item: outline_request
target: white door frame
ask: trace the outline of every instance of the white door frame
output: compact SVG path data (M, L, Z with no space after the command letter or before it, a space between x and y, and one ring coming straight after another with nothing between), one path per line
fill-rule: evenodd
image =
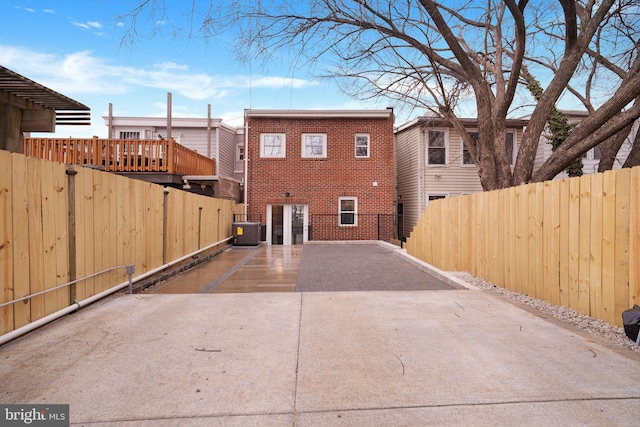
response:
M303 243L308 242L308 227L309 213L308 204L267 204L266 227L266 244L273 245L272 238L272 208L274 205L279 206L283 206L283 245L292 245L292 207L295 205L303 205Z

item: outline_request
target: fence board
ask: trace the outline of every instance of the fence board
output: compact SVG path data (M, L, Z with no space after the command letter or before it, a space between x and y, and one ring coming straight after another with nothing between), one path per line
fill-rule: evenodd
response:
M42 189L41 184L42 180L41 167L41 162L34 158L27 158L27 179L28 185L27 190L29 242L29 283L31 293L39 292L45 289L44 282L42 211ZM31 318L35 319L43 317L45 312L44 296L40 295L31 299Z
M0 226L0 271L1 293L2 301L11 301L14 297L14 247L15 243L13 237L13 205L12 164L11 153L4 151L0 151L0 218L4 219ZM3 334L14 329L14 306L10 305L5 307L0 308L0 334Z
M535 242L533 255L534 273L533 277L534 283L532 289L537 298L544 299L544 282L543 275L544 263L543 259L544 241L543 225L544 211L544 199L543 195L544 187L543 183L536 183L533 190L530 194L534 199L531 203L530 209L533 213L533 228L530 232Z
M560 180L560 190L559 213L560 218L559 239L559 297L560 305L566 307L570 307L570 288L571 284L570 279L570 245L571 219L570 202L571 198L570 191L570 184L571 180L567 179Z
M630 193L631 197L629 214L630 220L630 225L629 234L630 238L629 251L629 278L630 296L628 305L630 309L635 304L640 305L640 196L640 168L635 168L631 170L631 176Z
M546 300L555 304L559 304L559 238L558 234L559 224L559 181L549 181L544 183L543 196L543 204L544 208L543 217L543 243L542 247L544 256L543 261L543 274L542 278L543 282L542 299Z
M616 203L615 236L615 267L614 290L615 311L618 316L621 312L629 308L629 228L630 188L630 169L622 169L617 173L616 184Z
M595 317L599 318L603 318L605 314L601 303L602 299L602 261L603 219L603 174L595 174L591 176L591 204L589 208L590 214L590 231L589 280L590 314Z
M517 215L518 221L516 226L518 239L519 239L517 250L518 256L518 280L515 286L516 292L525 293L528 291L528 273L529 269L528 242L528 187L524 186L517 189Z
M12 180L13 192L12 196L13 218L13 290L14 298L21 298L30 294L29 288L29 202L27 195L28 182L27 177L27 158L23 156L12 155ZM27 324L31 321L31 300L13 305L14 313L14 327L18 328Z
M92 229L94 246L92 267L92 271L103 271L106 267L106 251L109 237L106 231L108 227L108 202L103 183L104 174L100 173L92 173L93 179L93 225ZM105 288L105 275L101 275L94 278L94 290L95 294L102 292Z
M584 176L580 178L580 184L579 203L580 207L579 214L579 231L578 235L579 241L578 266L578 302L577 311L587 315L590 315L590 301L589 294L590 288L589 284L590 272L589 266L590 262L590 233L591 223L590 218L591 176Z
M600 307L601 319L615 324L615 299L614 294L615 272L615 247L616 217L616 173L609 171L603 174L603 197L602 208L604 225L602 232L602 271L601 278L603 286L602 293L602 299Z
M569 242L568 246L569 258L568 270L569 274L569 307L575 310L579 311L579 265L580 243L579 235L580 229L580 179L569 180L569 231L568 236Z

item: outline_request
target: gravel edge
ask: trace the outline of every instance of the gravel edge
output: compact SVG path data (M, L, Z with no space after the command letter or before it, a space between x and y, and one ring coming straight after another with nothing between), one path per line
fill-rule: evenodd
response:
M491 283L467 273L461 272L454 272L453 275L466 282L480 289L492 291L503 295L510 299L515 300L555 318L573 325L581 329L597 336L609 342L622 346L635 352L640 353L640 345L637 345L626 336L623 328L594 318L580 313L574 310L534 298L527 295L514 292L507 289L498 287Z

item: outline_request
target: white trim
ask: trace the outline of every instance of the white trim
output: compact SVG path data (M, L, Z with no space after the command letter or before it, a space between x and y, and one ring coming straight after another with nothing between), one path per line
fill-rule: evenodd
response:
M286 158L286 134L282 133L260 133L260 158ZM281 151L279 155L265 155L264 150L264 140L265 136L277 136L281 137Z
M338 198L338 219L340 227L354 227L358 225L358 200L357 196L343 196ZM343 212L341 208L341 202L344 200L354 200L354 209L353 213L354 217L354 224L342 224L342 214L344 213L349 214L349 211Z
M302 133L301 138L301 158L327 158L327 133ZM318 136L322 137L322 154L316 155L310 154L306 154L306 137L316 137Z
M449 141L450 135L448 129L440 128L432 128L425 131L426 136L425 143L425 165L429 167L443 167L448 165L449 153ZM429 132L440 132L444 133L444 143L445 157L443 164L437 163L434 164L429 162Z
M357 158L370 158L371 154L371 137L369 133L356 133L354 136L354 157ZM357 153L357 149L359 146L357 145L357 141L358 137L363 137L363 136L367 138L367 146L366 144L367 151L367 155L365 156L359 156Z
M246 117L263 118L387 118L393 115L393 109L377 110L287 110L250 109L246 110Z

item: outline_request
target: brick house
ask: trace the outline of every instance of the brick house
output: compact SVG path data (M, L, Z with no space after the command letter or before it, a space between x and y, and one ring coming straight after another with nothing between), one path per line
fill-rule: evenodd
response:
M259 220L266 225L266 240L268 244L286 245L301 244L309 240L373 240L386 237L394 232L395 192L394 163L393 110L339 110L325 111L303 110L261 110L249 109L245 111L246 184L247 219Z

